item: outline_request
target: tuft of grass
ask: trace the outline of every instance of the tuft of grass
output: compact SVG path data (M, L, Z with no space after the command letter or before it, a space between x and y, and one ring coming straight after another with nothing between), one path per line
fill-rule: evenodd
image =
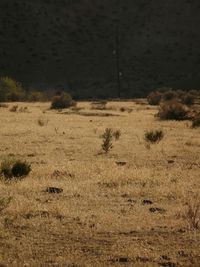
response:
M164 134L162 130L149 130L151 131L146 131L145 134L145 141L152 144L158 143L164 138Z
M27 161L13 160L15 161L8 160L4 160L1 164L1 166L0 171L3 176L8 180L14 178L12 177L19 178L24 177L28 175L30 173L31 169L31 165L26 162Z
M113 136L115 139L115 141L119 140L121 136L121 131L119 130L117 130L113 132Z
M184 216L187 221L189 225L190 230L197 230L199 229L200 217L200 201L194 200L196 201L191 201L188 203L187 204L187 209L185 215L186 216Z

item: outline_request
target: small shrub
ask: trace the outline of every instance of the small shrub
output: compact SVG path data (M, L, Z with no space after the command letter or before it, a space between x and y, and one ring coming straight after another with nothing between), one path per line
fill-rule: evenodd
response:
M45 126L47 126L48 122L49 122L48 119L43 118L39 118L37 121L38 125L42 127Z
M11 112L17 112L18 108L18 105L16 105L12 106L9 110Z
M12 173L14 177L22 177L26 176L30 173L31 169L31 166L26 162L21 161L17 161L13 164L12 169Z
M53 97L51 105L51 109L61 109L68 108L72 106L75 106L75 100L74 102L70 94L66 93L60 93L62 94Z
M157 115L158 115L159 118L163 120L183 120L187 119L188 111L187 107L181 103L180 103L176 101L172 101L170 102L165 102L161 104L160 109Z
M31 171L31 167L27 162L18 160L17 161L5 160L1 163L1 173L6 179L10 179L14 177L18 177L16 178L27 176L30 172Z
M145 136L145 141L149 143L154 144L159 142L163 139L164 135L163 131L161 130L152 130L150 131L146 131Z
M112 143L113 137L113 130L110 128L106 128L106 129L103 135L102 136L103 139L102 148L105 153L108 153L113 147Z
M0 108L8 108L8 105L3 103L0 103Z
M19 112L22 113L27 113L28 111L28 107L24 106L26 107L20 107Z
M19 101L23 99L24 95L24 91L21 84L13 79L9 77L1 77L0 80L0 102L9 101Z
M150 106L151 105L159 105L160 102L162 98L162 94L161 93L156 91L157 92L153 92L148 95L147 100Z
M200 116L199 116L195 118L194 118L192 122L192 128L195 128L200 127Z
M162 100L165 101L169 101L174 99L177 98L177 95L175 91L170 90L166 92L162 95Z
M9 160L4 160L1 164L1 169L0 169L2 176L3 174L5 178L9 178L12 177L12 170L13 162Z
M189 106L194 104L195 97L193 95L189 94L186 94L182 96L181 101L182 103Z

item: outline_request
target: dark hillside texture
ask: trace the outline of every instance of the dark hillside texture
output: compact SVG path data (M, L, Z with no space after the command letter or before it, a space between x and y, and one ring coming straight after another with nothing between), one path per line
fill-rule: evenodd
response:
M115 52L116 48L116 36L117 22L119 22L119 27L121 78L121 97L144 96L153 89L165 86L173 86L179 88L200 88L200 52L199 48L200 38L200 0L169 0L165 1L155 0L51 0L0 0L0 76L8 75L20 81L28 87L43 89L66 88L76 97L117 97L116 58Z

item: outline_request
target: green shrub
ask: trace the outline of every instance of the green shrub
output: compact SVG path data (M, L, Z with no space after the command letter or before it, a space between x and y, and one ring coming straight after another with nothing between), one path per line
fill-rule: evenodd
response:
M192 127L195 128L200 127L200 116L199 116L195 118L194 118L192 122Z
M145 136L145 140L146 142L154 144L159 142L163 139L164 135L163 131L161 130L152 130L150 131L146 131Z
M165 120L184 120L188 118L188 110L186 106L181 103L180 103L176 101L171 101L169 102L165 102L161 104L160 109L157 115L158 115L159 118Z
M160 102L162 98L162 94L160 92L156 91L157 92L153 92L148 95L147 100L150 106L151 105L159 105Z
M7 179L13 179L11 178L16 177L18 178L27 176L30 173L31 169L31 164L30 166L27 162L18 160L16 161L8 160L4 160L1 164L1 168L0 170L2 175Z
M51 109L61 109L68 108L72 106L75 106L76 103L73 100L70 94L66 93L62 93L59 95L57 95L53 97L51 105Z
M0 80L0 102L11 101L20 101L22 100L24 96L24 92L21 84L13 79L9 77L1 77Z

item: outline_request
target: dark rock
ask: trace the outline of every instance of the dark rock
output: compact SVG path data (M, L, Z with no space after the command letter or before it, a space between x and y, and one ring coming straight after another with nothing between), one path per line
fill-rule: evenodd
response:
M148 210L152 213L161 213L162 214L166 212L166 210L162 208L153 207Z
M51 193L58 194L63 192L63 189L61 188L51 187L49 187L45 190L49 193Z
M124 166L128 163L125 162L119 161L115 163L119 166Z
M177 267L177 265L175 263L171 262L163 262L165 263L160 263L161 266L166 267Z
M150 200L143 200L142 203L144 205L152 205L154 203Z

